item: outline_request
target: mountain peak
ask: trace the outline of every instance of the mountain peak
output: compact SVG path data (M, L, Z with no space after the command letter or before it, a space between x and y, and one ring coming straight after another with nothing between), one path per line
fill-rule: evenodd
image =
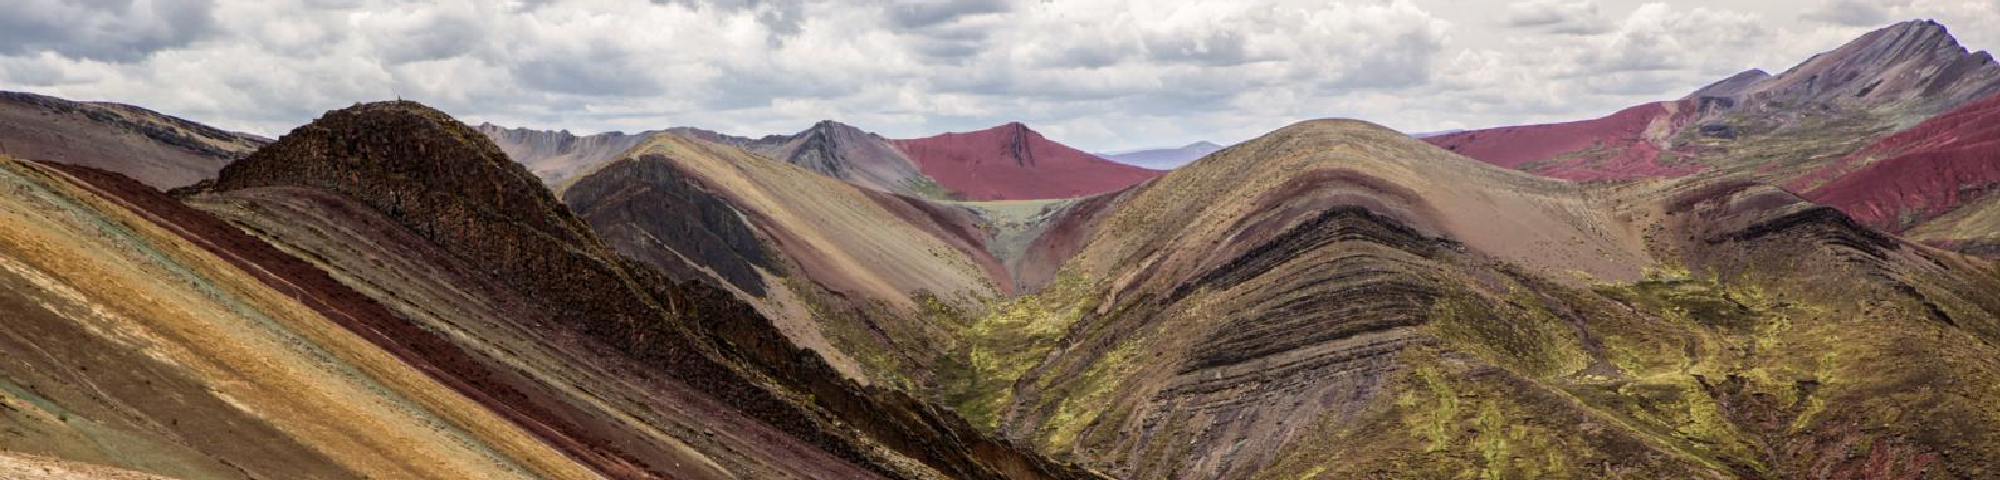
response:
M1936 113L2000 91L2000 69L1987 54L1968 52L1943 25L1931 20L1913 20L1892 25L1867 33L1831 51L1817 55L1779 75L1736 92L1748 100L1857 106L1867 108L1890 106L1913 113L1928 114Z
M281 137L278 141L223 169L214 187L219 190L271 187L295 187L317 189L345 195L377 210L428 239L444 244L476 243L488 233L468 230L467 225L491 225L495 220L540 231L540 235L582 244L589 236L583 224L568 212L524 166L514 162L482 133L435 109L416 102L402 100L359 104L332 112Z
M1016 121L977 131L948 133L927 138L892 141L895 145L916 162L924 173L934 178L944 187L974 200L1073 198L1117 190L1158 176L1160 172L1110 161L1049 139L1020 122Z

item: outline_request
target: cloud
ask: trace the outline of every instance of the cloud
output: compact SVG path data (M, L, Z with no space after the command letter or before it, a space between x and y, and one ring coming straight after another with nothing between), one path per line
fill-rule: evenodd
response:
M1611 30L1611 25L1602 18L1598 3L1593 0L1566 1L1562 0L1530 0L1509 5L1504 22L1509 26L1555 33L1584 35L1605 33Z
M133 62L161 50L182 47L210 33L214 4L208 0L143 0L109 1L19 0L5 6L6 13L0 16L0 54L25 54L52 52L70 57L119 62Z
M886 7L891 25L897 28L922 28L952 22L966 16L1004 13L1013 9L1013 2L1009 0L894 0L887 3Z
M1900 6L1907 6L1909 2L1892 0L1820 0L1818 5L1801 14L1804 19L1837 25L1856 27L1878 27L1893 21L1893 8Z

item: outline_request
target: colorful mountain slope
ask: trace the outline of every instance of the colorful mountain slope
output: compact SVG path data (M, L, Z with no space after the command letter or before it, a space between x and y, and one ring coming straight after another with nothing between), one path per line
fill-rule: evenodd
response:
M9 226L0 236L0 310L9 321L0 332L0 424L11 434L0 436L0 450L68 461L102 465L182 479L289 478L601 478L557 449L537 441L531 427L512 422L439 371L456 366L412 353L425 345L423 332L385 328L380 306L228 226L130 179L83 167L52 168L0 157L0 221Z
M2000 332L2000 300L1984 293L2000 286L1994 265L1899 241L1783 191L1744 182L1666 182L1583 187L1487 167L1376 126L1346 121L1317 121L1286 127L1113 197L1051 287L969 316L975 330L971 379L954 391L961 412L1041 448L1124 478L1649 478L1912 478L1923 473L1970 479L1990 474L1999 412L1977 399L2000 385L1993 341ZM1941 375L1968 382L1914 394L1904 385ZM1951 429L1903 415L1911 404L1953 420ZM1875 445L1859 455L1846 446Z
M971 223L969 211L861 188L816 172L734 147L663 134L630 151L627 158L605 164L563 186L560 194L615 250L673 273L680 280L699 280L725 286L781 324L795 341L820 352L850 377L904 384L903 376L925 379L936 354L921 352L949 346L944 327L915 321L930 302L976 302L1012 289L1007 270L983 246L983 236L960 231Z
M79 102L20 92L0 92L0 153L25 159L85 165L121 173L159 189L176 188L212 178L225 164L245 156L269 140L239 133L229 132L133 106L102 102Z
M1161 172L1109 161L1050 140L1020 123L1010 123L981 131L944 134L921 139L893 141L894 145L917 162L919 169L946 189L968 200L1006 200L1072 198L1114 191L1159 176Z
M1868 225L1897 232L1973 202L1988 201L2000 190L2000 96L1994 96L1939 116L1876 142L1848 156L1844 162L1826 168L1816 176L1830 178L1805 194L1811 200L1836 207ZM1813 175L1793 182L1796 189L1812 183ZM2000 225L1994 225L1995 233L2000 233Z
M434 110L408 102L384 102L332 112L229 168L198 203L237 213L231 217L318 259L354 248L362 259L398 254L386 247L448 254L420 256L418 272L444 270L463 278L407 283L404 272L357 260L327 261L366 290L399 297L402 284L447 300L466 294L440 288L483 284L501 295L444 303L471 311L490 308L501 316L427 314L434 327L462 333L451 337L459 349L492 354L491 363L508 366L506 379L477 385L561 394L520 399L550 414L538 418L550 443L566 438L589 448L581 457L604 475L621 478L692 475L707 464L709 475L759 471L782 477L819 478L1095 478L975 434L967 425L903 394L849 383L817 355L795 346L777 325L723 291L695 283L674 284L650 267L616 255L531 175L473 130ZM387 236L371 226L390 225L409 233ZM515 353L520 338L533 339L529 353ZM421 308L410 299L391 298L383 302ZM718 425L735 429L726 434L711 433Z
M1697 113L1690 102L1655 102L1628 108L1602 118L1555 124L1503 127L1446 134L1426 138L1430 143L1454 152L1496 165L1570 180L1599 180L1681 176L1701 170L1698 165L1666 165L1661 163L1661 152L1669 148L1669 137L1688 123Z

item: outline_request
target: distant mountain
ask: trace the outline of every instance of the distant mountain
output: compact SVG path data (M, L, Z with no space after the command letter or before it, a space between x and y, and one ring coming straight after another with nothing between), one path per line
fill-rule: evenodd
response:
M1754 69L1717 82L1680 99L1633 106L1603 118L1554 124L1505 127L1460 132L1425 139L1434 144L1487 162L1561 178L1585 180L1624 179L1685 175L1707 169L1780 183L1813 172L1876 139L1932 116L2000 91L2000 67L1987 52L1968 52L1938 22L1910 21L1875 30L1775 76Z
M1195 143L1176 148L1147 149L1099 154L1103 158L1125 164L1160 170L1172 169L1220 150L1225 147L1206 141L1200 141Z
M161 190L189 185L215 176L226 164L244 157L270 140L252 135L226 131L138 107L106 102L81 102L21 92L0 92L0 153L20 158L82 165L117 172Z
M951 133L920 139L892 140L893 144L917 162L921 171L937 181L942 187L971 200L1002 200L1072 198L1118 190L1161 175L1161 171L1116 163L1053 141L1019 123L1015 122L979 131Z
M554 131L502 127L488 123L483 123L473 128L489 139L512 159L526 167L545 182L554 183L626 151L656 132L642 132L635 134L612 132L581 136L573 134L566 130Z
M793 135L769 136L739 144L753 152L861 186L881 191L920 197L947 198L950 193L921 171L916 162L883 137L836 121L827 120L816 123L806 130Z

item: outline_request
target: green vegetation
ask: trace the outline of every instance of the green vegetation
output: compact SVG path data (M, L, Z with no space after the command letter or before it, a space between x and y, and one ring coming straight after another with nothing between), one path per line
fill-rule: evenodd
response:
M996 301L986 306L985 312L963 323L967 328L959 336L965 343L950 353L960 361L944 363L947 368L939 375L946 402L973 424L990 431L998 426L1003 408L1011 402L1015 382L1040 362L1073 325L1096 306L1100 285L1079 275L1064 273L1039 292L1021 297ZM953 311L939 311L939 317L952 317L964 314Z

